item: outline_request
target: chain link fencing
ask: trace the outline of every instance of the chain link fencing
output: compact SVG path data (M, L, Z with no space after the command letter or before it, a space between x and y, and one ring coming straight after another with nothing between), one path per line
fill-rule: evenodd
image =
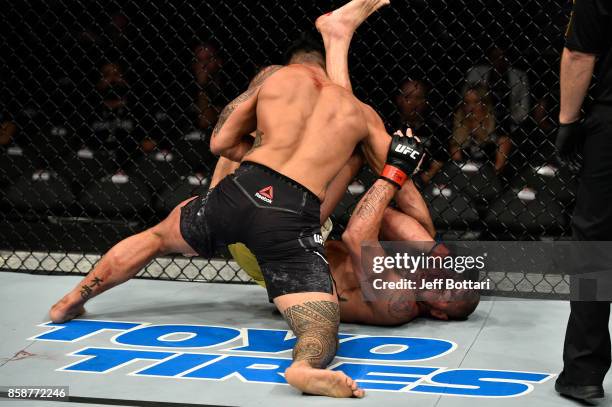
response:
M314 18L344 3L336 1L154 1L30 1L4 3L2 7L0 122L0 269L47 273L87 273L101 255L118 240L159 222L179 201L206 191L216 160L208 148L210 134L224 105L244 90L255 73L264 66L281 62L284 49L303 31L313 31ZM553 155L558 105L558 65L571 3L530 0L394 1L362 25L353 40L349 60L355 95L378 110L390 132L409 125L425 143L428 157L417 180L442 240L556 240L570 237L569 222L577 184L575 172L559 166ZM250 282L248 276L221 252L219 261L173 257L156 260L139 274L144 277L196 281ZM562 296L568 292L567 280L543 275L490 273L496 292L515 295ZM348 189L332 218L335 225L332 239L340 236L353 208L376 176L365 167Z

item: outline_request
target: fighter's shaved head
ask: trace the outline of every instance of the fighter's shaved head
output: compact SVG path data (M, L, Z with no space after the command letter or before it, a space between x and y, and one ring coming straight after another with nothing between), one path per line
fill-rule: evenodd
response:
M465 320L468 316L472 314L479 304L480 296L477 290L461 290L465 292L458 293L461 299L449 302L440 311L444 312L448 317L449 320Z
M467 288L443 288L441 289L428 289L424 290L419 293L419 306L422 310L423 314L439 319L446 320L464 320L473 313L480 301L480 293L477 289ZM468 271L462 274L458 274L450 270L442 269L430 269L420 273L419 277L424 280L430 281L452 279L456 281L478 281L478 277L476 273Z
M308 32L302 32L297 39L294 40L289 46L285 53L284 62L286 64L310 62L319 64L323 66L325 65L324 57L325 53L322 41L319 37L313 35Z

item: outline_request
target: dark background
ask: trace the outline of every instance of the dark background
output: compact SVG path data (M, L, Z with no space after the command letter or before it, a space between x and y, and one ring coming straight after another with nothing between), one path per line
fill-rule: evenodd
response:
M312 30L315 17L344 3L336 1L218 1L126 2L66 1L23 1L2 6L3 49L0 56L2 68L1 101L13 113L25 108L42 109L47 116L55 114L62 100L54 97L60 83L64 88L67 117L80 107L78 101L87 95L101 62L120 59L126 67L128 76L136 86L132 91L145 107L172 93L172 98L180 99L187 84L180 81L189 76L190 45L198 41L212 40L219 44L225 60L223 72L226 78L225 98L233 98L244 88L258 67L281 62L283 50L303 30ZM400 81L409 77L427 79L436 91L436 110L444 117L459 101L462 81L467 70L474 65L483 62L485 49L494 44L506 46L511 64L528 72L535 97L557 92L558 62L570 6L569 1L518 0L410 1L395 0L372 17L358 31L351 48L350 66L357 96L376 107L388 122L395 111L390 100ZM104 34L112 13L123 13L129 19L127 44L119 49L104 45L110 40ZM102 37L99 44L87 44L78 37L86 29Z

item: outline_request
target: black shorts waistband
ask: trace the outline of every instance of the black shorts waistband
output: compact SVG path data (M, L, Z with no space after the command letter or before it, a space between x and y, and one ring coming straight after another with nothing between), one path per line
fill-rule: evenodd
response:
M314 200L318 203L322 203L319 197L310 190L301 184L286 176L264 165L257 163L249 161L243 161L240 167L249 168L257 168L277 178L301 191L306 193L310 198Z

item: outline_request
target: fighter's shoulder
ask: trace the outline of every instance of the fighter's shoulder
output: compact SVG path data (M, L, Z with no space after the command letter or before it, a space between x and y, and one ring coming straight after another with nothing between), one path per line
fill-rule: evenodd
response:
M251 81L248 88L251 88L262 85L264 81L272 75L280 70L285 67L282 65L269 65L259 70L259 71Z
M360 108L366 120L369 124L376 123L374 124L379 124L383 123L382 119L376 110L370 105L363 102L358 99L357 100Z

